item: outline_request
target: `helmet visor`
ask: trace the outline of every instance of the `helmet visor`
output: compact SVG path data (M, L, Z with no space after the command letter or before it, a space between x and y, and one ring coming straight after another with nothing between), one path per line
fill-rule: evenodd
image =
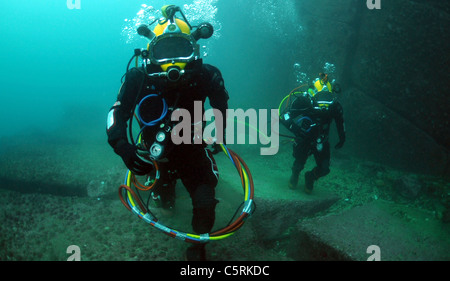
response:
M150 56L151 61L155 64L160 65L170 62L189 62L195 59L199 56L199 50L198 45L190 35L182 34L164 34L159 36L152 41L149 46Z

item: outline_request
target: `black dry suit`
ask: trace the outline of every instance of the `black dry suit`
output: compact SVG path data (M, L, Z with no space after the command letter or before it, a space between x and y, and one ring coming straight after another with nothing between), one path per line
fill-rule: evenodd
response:
M308 157L313 154L316 162L316 166L310 173L313 181L330 173L330 146L328 137L331 123L334 118L339 138L339 143L335 146L340 149L345 141L345 134L343 114L343 109L340 103L336 99L335 93L323 91L316 94L312 98L307 92L299 96L294 100L291 107L288 112L284 113L281 118L282 122L289 130L295 134L295 141L293 147L293 155L295 159L293 164L291 181L295 187L299 174L303 169Z
M208 96L211 107L219 110L222 114L224 122L221 127L225 130L225 125L228 96L221 73L216 67L206 64L202 64L200 59L188 64L185 69L185 73L179 81L173 83L162 77L150 77L140 68L134 68L128 71L116 102L109 112L107 132L109 143L117 154L121 156L128 168L141 174L145 174L151 172L151 167L146 168L136 155L136 146L128 142L127 123L136 110L145 122L156 119L161 116L164 98L169 112L164 120L170 120L171 110L184 109L190 113L192 122L194 122L194 101L201 101L201 119L203 115L205 101ZM171 144L160 166L161 174L160 183L160 189L169 188L174 188L174 181L179 178L190 194L193 206L193 216L192 223L194 231L198 233L207 233L211 231L215 218L215 206L218 202L215 198L215 187L218 181L214 161L211 154L206 150L205 144L196 144L192 143ZM141 141L148 149L155 140L156 129L160 127L159 123L153 126L143 128ZM174 200L174 196L167 195L169 200ZM168 194L164 190L160 190L161 195ZM146 99L150 94L155 96ZM147 73L151 73L151 69L147 69ZM156 67L150 64L149 68ZM176 174L176 178L170 175ZM139 108L134 110L140 104Z

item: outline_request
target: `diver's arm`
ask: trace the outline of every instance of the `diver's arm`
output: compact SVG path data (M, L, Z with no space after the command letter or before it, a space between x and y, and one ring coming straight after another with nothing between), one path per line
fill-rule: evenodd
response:
M280 120L281 124L285 126L289 131L296 135L298 134L298 127L295 125L294 120L301 115L305 114L305 104L301 102L305 100L301 98L304 97L308 94L304 93L303 96L297 97L293 97L294 99L291 105L283 110L281 113ZM308 110L309 116L312 112Z
M224 80L223 79L220 71L215 67L208 65L208 68L210 72L211 78L209 87L208 92L208 96L211 107L220 111L222 115L222 124L216 124L216 129L221 125L223 130L224 144L225 142L225 134L227 113L229 96L224 84Z
M129 170L136 175L144 175L150 172L154 168L151 162L140 155L137 150L137 146L129 143L127 133L127 122L132 116L133 110L137 101L137 97L140 93L144 80L145 75L136 69L132 69L127 74L125 82L122 85L116 102L111 109L108 115L107 128L108 143L113 147L115 153L120 156Z
M344 120L343 113L343 109L342 105L338 102L335 102L334 109L334 118L336 125L337 130L339 139L339 143L334 147L338 149L342 147L346 139L345 125Z
M125 81L120 88L117 100L108 113L107 130L108 142L117 154L122 147L128 143L127 130L127 122L131 117L132 111L135 107L136 97L138 94L141 86L142 78L142 73L138 70L134 68L127 73Z

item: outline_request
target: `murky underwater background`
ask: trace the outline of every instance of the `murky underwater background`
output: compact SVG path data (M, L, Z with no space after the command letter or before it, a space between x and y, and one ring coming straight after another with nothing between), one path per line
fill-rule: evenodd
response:
M208 259L216 260L367 260L366 248L378 244L385 260L449 260L450 183L448 106L449 56L448 48L449 4L443 1L382 1L382 10L369 10L364 1L262 0L204 0L186 1L174 0L169 3L179 5L193 24L205 21L212 23L215 29L214 37L200 42L203 60L221 69L230 98L229 108L274 109L291 90L316 78L319 72L325 71L343 87L340 100L343 105L347 132L347 142L342 150L332 152L331 173L318 181L313 195L286 188L292 162L292 145L289 139L281 138L278 155L260 156L260 145L230 145L248 164L255 182L256 212L237 233L226 239L208 244ZM106 116L116 97L126 66L135 48L145 48L147 42L133 32L139 24L160 16L159 11L166 1L80 1L80 9L68 7L68 1L14 0L3 4L1 9L2 43L0 55L2 109L0 113L0 219L0 260L67 260L67 246L79 245L82 260L181 260L186 243L166 236L129 213L118 199L117 190L125 175L125 167L106 142ZM222 178L217 190L219 198L217 228L227 223L240 203L242 190L235 169L224 155L217 155ZM190 231L190 200L180 183L177 189L177 216L164 220L167 224ZM337 142L336 131L331 127L331 143ZM311 158L304 171L313 168L314 162Z

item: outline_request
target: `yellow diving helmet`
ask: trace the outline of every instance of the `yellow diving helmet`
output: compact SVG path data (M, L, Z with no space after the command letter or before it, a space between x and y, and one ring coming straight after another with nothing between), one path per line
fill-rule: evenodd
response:
M144 24L137 29L138 34L142 35L150 40L144 57L150 61L152 65L160 66L162 72L154 72L149 76L162 76L166 77L171 81L178 81L180 77L184 74L186 65L190 62L200 59L200 48L196 41L200 39L206 39L212 36L213 32L213 28L211 24L207 23L200 23L193 32L192 27L186 18L180 7L173 5L166 5L161 8L163 17L152 31ZM177 12L181 14L183 20L175 17ZM143 60L145 65L147 60Z
M164 18L158 21L158 23L153 31L154 37L149 43L147 47L149 58L152 64L159 65L163 71L167 73L168 80L177 81L182 74L187 63L199 59L200 55L200 49L195 39L191 34L191 27L189 23L175 17L175 12L180 11L178 7L171 5L167 5L162 8L162 11Z
M322 92L320 91L325 90L331 92L332 92L332 86L330 82L328 80L328 75L324 73L319 73L319 77L314 83L314 87L316 88L317 92Z
M164 22L159 22L153 31L156 36L148 45L147 49L149 51L151 62L155 64L160 65L163 71L167 71L170 66L177 66L181 71L185 67L187 63L199 58L199 46L190 34L190 29L187 23L180 19L176 19L173 21L168 20Z

